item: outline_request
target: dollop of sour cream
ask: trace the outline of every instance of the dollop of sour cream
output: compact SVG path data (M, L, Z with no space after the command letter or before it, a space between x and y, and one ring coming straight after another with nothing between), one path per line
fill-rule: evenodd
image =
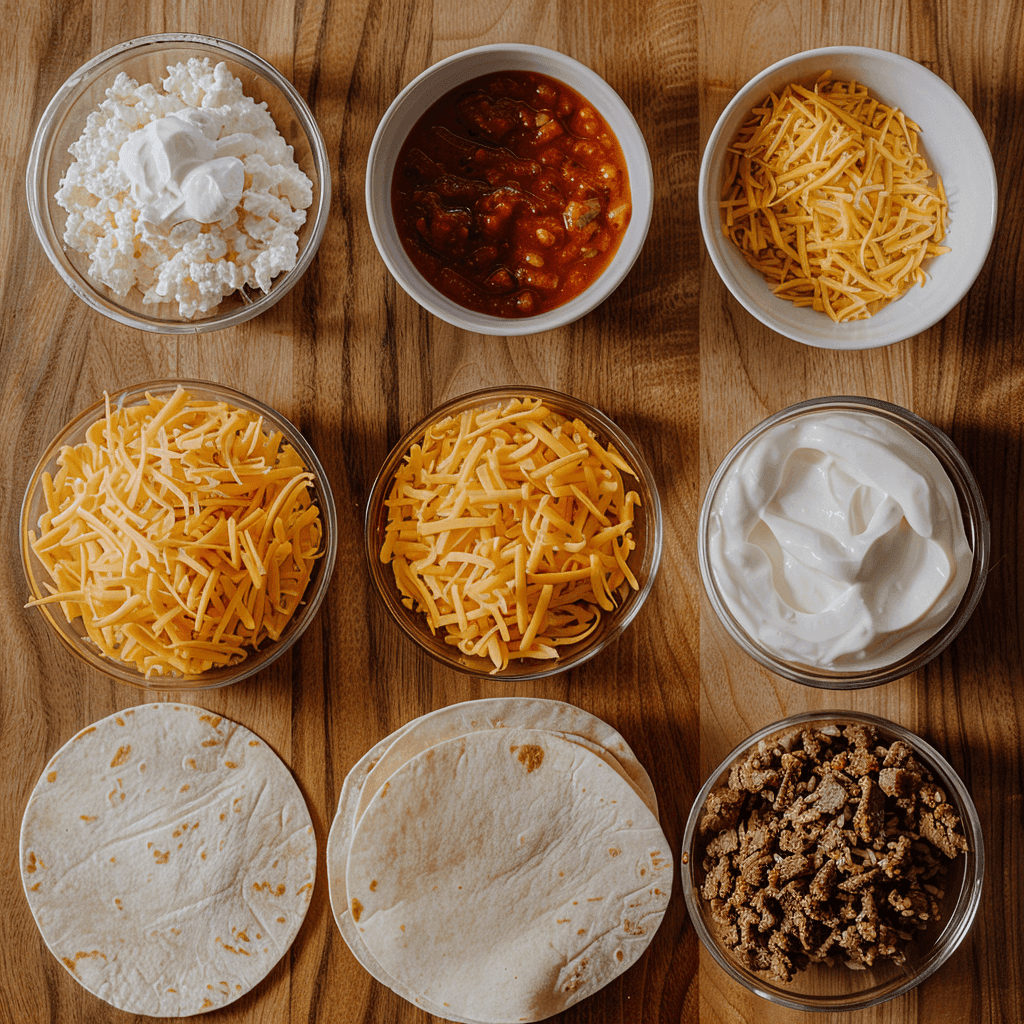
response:
M709 511L707 547L709 567L725 604L749 635L782 660L837 671L867 671L883 668L905 657L938 631L954 613L968 585L973 558L953 485L937 457L908 431L883 416L865 412L820 411L781 421L754 439L730 465L714 494Z
M233 141L233 137L217 140L217 121L203 110L187 109L155 119L130 134L120 147L118 162L129 181L132 195L139 207L141 217L155 226L166 228L190 219L205 224L222 220L240 203L244 187L245 167L238 157L218 155Z

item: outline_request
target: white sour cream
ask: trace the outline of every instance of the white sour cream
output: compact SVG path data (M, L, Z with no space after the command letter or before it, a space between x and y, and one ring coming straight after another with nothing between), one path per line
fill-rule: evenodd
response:
M121 146L118 159L119 165L129 179L132 195L139 207L141 217L153 225L165 228L190 220L205 224L220 221L234 210L241 200L244 187L245 168L241 160L234 156L218 156L228 140L216 140L217 124L202 110L185 110L152 120L142 128L131 133Z
M769 427L739 454L720 481L709 510L707 544L709 568L727 607L750 636L782 660L838 671L868 671L886 667L912 652L947 623L967 589L973 559L953 485L936 456L906 430L882 416L866 412L824 411L800 415Z

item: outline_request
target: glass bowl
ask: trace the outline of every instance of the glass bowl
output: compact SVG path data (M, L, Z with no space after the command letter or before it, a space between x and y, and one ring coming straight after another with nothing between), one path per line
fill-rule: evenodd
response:
M942 967L968 933L980 903L984 874L984 847L980 821L969 792L947 761L927 742L896 723L867 714L848 711L825 711L798 714L764 727L735 748L709 776L694 801L684 831L681 862L682 886L689 914L699 938L712 957L729 976L757 995L776 1004L807 1011L849 1011L867 1008L906 993ZM901 966L880 959L867 969L851 970L842 965L811 964L786 984L772 982L764 973L749 970L720 939L719 926L712 918L710 904L700 892L705 876L702 857L709 838L700 836L700 819L709 793L727 783L731 768L751 752L794 729L850 724L873 726L886 747L898 739L909 745L960 818L969 849L949 862L943 898L939 903L940 920L931 922L906 946L906 963Z
M862 46L835 46L795 53L766 68L740 88L721 115L705 145L698 178L698 207L701 230L712 264L735 299L753 316L776 333L810 346L840 350L859 350L887 345L918 335L942 319L963 298L982 269L994 237L998 198L995 168L987 140L968 106L943 79L917 62L896 53ZM773 294L761 273L751 267L722 230L719 206L727 151L747 117L767 96L793 82L811 83L829 69L837 82L854 80L867 86L873 97L898 108L921 127L920 145L934 171L942 177L949 204L946 240L952 251L926 261L927 282L911 288L867 319L835 324L826 313L795 306L789 301Z
M728 633L745 652L776 674L807 685L831 689L853 689L876 685L909 675L939 655L960 632L978 604L986 582L990 559L990 526L984 500L972 471L948 436L918 415L890 403L863 397L839 396L819 398L797 403L768 418L744 435L724 458L711 479L702 504L698 527L698 558L703 583L712 607ZM888 663L874 667L849 661L849 667L832 669L787 659L771 648L754 630L768 631L767 619L758 620L753 609L744 610L716 574L711 551L720 496L730 476L755 444L763 451L772 444L774 430L783 430L803 417L824 412L876 416L882 425L891 424L907 432L915 459L920 457L915 441L935 458L953 486L969 547L974 554L965 591L947 620L908 654L896 652Z
M104 656L87 633L79 617L68 622L57 603L34 606L61 643L85 664L111 679L151 691L173 692L217 688L243 680L272 664L294 645L316 616L327 592L337 552L338 534L336 510L328 478L312 447L289 420L261 402L227 386L199 380L178 379L147 382L110 394L112 409L141 403L147 394L170 396L180 384L195 398L224 402L262 417L264 433L276 431L290 444L313 477L311 492L313 503L319 508L322 527L322 554L316 561L303 598L278 640L265 640L258 650L250 650L248 656L233 666L211 669L196 675L170 675L147 678L133 665ZM32 600L48 596L44 583L50 578L30 546L29 530L37 529L40 516L47 507L43 473L55 474L62 446L83 444L89 427L104 416L105 402L101 399L73 418L50 443L32 473L21 507L20 536L23 567Z
M650 593L660 561L663 529L661 506L654 478L636 445L610 418L586 403L564 393L525 385L497 387L470 392L444 403L409 430L392 449L374 481L366 502L364 539L367 562L375 590L403 633L431 657L463 673L484 678L526 680L544 678L577 666L598 654L635 619ZM635 547L628 557L628 565L638 584L636 591L623 582L614 610L602 614L598 628L587 638L561 648L559 657L553 660L511 659L506 667L497 671L488 657L463 654L456 646L446 643L442 632L432 633L422 612L405 607L390 563L380 561L388 520L387 500L392 490L395 473L413 444L422 440L429 426L449 416L474 408L499 407L514 398L539 397L547 408L570 419L579 417L605 447L611 443L636 472L636 478L627 477L627 489L636 490L640 500L632 530Z
M327 223L331 190L329 162L323 139L309 108L291 83L266 61L233 42L195 34L167 33L128 40L99 54L71 75L50 101L38 125L31 147L26 175L27 201L32 222L47 257L74 293L95 310L121 324L156 333L189 334L223 329L245 322L270 308L292 289L308 267L319 246ZM268 292L242 290L225 297L216 308L191 320L180 317L178 303L145 304L136 285L122 298L88 275L89 257L68 247L63 240L67 214L54 198L72 160L67 148L81 137L89 114L97 108L120 71L141 84L152 83L160 90L167 67L192 58L208 58L213 66L222 61L242 84L245 95L265 104L285 142L293 148L295 161L313 183L313 200L299 233L296 267L275 277Z
M653 172L645 140L630 110L612 87L592 69L558 51L526 44L503 43L482 46L459 52L427 68L402 90L382 117L369 150L366 177L366 206L371 231L381 257L398 284L424 308L447 323L466 330L493 336L529 335L557 328L579 319L605 300L623 281L638 257L649 230L653 207ZM470 310L448 298L426 281L407 254L396 228L391 205L391 185L398 155L411 129L432 104L463 82L494 72L515 70L541 73L566 85L593 104L615 134L627 166L632 204L631 220L613 258L603 272L578 296L548 311L529 317L504 318Z

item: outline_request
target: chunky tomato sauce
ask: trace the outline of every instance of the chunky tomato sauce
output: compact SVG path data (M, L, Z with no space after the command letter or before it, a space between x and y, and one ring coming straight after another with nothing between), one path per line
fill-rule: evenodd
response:
M562 83L538 73L506 71L471 80L442 97L416 123L401 149L392 183L392 206L397 229L407 253L425 278L453 301L471 310L503 317L529 317L561 305L582 292L609 264L629 223L631 207L627 169L619 144L608 125L588 101Z

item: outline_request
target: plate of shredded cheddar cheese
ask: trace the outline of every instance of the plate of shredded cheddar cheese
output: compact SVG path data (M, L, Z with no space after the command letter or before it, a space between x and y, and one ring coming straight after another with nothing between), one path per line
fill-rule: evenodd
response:
M43 456L29 485L22 511L22 550L31 596L27 603L38 608L68 647L111 676L147 687L177 689L223 685L254 673L282 653L299 636L320 605L334 561L336 521L330 489L315 454L296 429L274 411L232 389L200 381L156 382L106 396L66 427Z
M906 57L865 47L832 47L795 54L760 73L737 92L720 117L704 151L699 180L700 221L708 252L725 285L748 311L775 332L809 345L837 349L864 349L906 340L934 325L964 297L986 260L994 231L997 198L994 167L985 137L964 101L937 75Z
M567 395L545 389L507 387L474 392L444 404L409 432L392 450L373 486L366 510L367 559L378 591L404 631L434 657L475 675L532 678L550 675L589 658L630 623L649 593L660 557L661 513L656 487L639 450L613 422L597 410Z

